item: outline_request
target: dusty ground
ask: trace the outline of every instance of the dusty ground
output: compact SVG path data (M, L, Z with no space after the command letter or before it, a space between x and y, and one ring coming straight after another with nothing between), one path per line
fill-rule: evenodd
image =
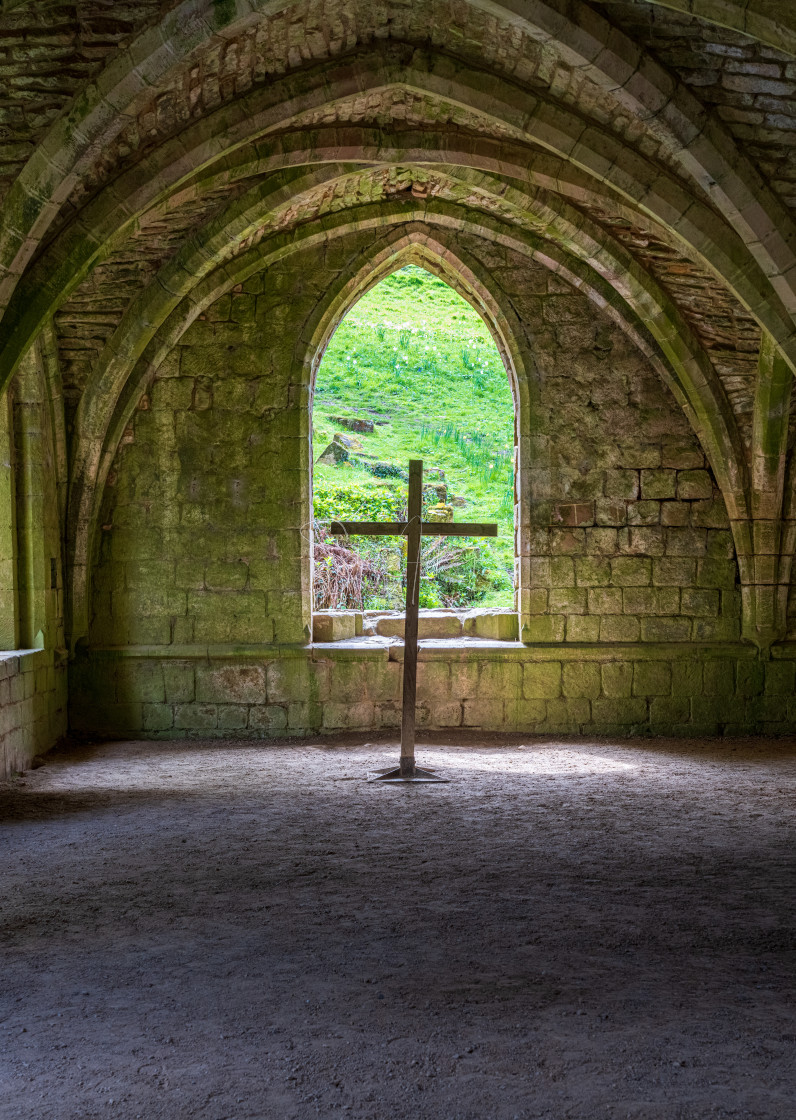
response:
M228 1120L341 1116L382 1120L530 1117L655 1120L752 1117L788 1120L795 1115L793 798L796 755L786 743L552 742L440 745L419 752L456 780L451 785L402 788L367 785L364 772L392 760L396 748L357 741L297 746L125 743L70 749L12 786L1 787L3 895L0 1012L0 1114L4 1120L98 1117Z

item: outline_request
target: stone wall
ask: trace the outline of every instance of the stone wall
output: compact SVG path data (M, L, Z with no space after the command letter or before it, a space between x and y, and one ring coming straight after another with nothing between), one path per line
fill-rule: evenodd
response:
M65 657L48 650L21 650L0 655L0 780L27 769L36 754L45 752L67 733L67 677Z
M72 727L91 734L279 735L395 726L399 716L399 649L309 644L309 372L308 321L368 241L359 236L322 258L301 255L252 279L213 306L165 360L133 418L107 483L96 567L90 644L72 668ZM526 477L518 515L530 525L516 561L522 588L521 643L460 649L455 644L424 652L420 722L429 727L480 727L493 730L708 733L727 730L786 730L792 717L783 698L792 684L792 661L759 662L752 648L741 645L737 567L724 504L698 442L674 397L638 349L582 295L540 265L469 235L452 243L509 315L527 376L528 418L520 436Z
M262 280L257 279L220 300L187 333L160 368L150 391L141 400L106 488L99 561L95 573L91 643L100 645L200 643L233 641L264 644L303 642L310 638L307 584L309 535L303 498L308 485L306 426L293 381L294 341L284 320L287 309L280 293L264 296Z
M67 731L67 655L64 638L64 603L60 517L62 508L64 447L57 415L57 400L53 400L42 353L37 346L28 355L9 392L0 401L3 410L0 443L4 472L0 493L2 601L2 648L0 655L0 780L29 767L34 755L48 751Z
M725 505L698 441L668 389L626 337L556 277L509 260L510 269L501 269L501 282L520 317L539 370L538 396L531 439L531 534L525 581L531 592L530 616L523 619L522 639L531 642L647 642L736 640L740 632L740 598L736 590L737 566Z
M763 663L751 647L735 643L701 647L637 645L539 647L485 642L481 648L421 647L418 671L418 726L429 729L462 728L497 732L697 735L792 732L796 724L794 651ZM242 649L103 651L80 659L73 668L71 725L76 731L102 736L279 738L316 732L389 731L400 726L401 646L351 644L319 645L302 649Z

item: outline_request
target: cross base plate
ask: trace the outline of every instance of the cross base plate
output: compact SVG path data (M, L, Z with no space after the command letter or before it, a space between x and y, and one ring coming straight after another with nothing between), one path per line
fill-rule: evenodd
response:
M433 783L448 783L449 779L436 776L435 771L426 768L416 767L414 777L401 777L400 767L389 767L375 772L375 777L369 780L376 782L384 782L392 784Z

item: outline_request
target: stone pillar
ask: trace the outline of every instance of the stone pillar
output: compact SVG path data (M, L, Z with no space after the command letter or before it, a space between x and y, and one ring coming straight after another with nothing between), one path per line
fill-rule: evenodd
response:
M15 469L13 439L12 386L0 397L0 650L13 650L19 647L17 578Z

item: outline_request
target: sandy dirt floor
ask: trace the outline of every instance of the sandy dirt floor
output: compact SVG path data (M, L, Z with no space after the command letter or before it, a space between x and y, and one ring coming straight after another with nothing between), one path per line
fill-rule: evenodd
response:
M365 773L392 760L396 746L352 740L281 746L244 743L118 743L68 748L49 756L46 766L0 788L2 893L2 980L0 984L0 1116L5 1120L68 1120L79 1117L214 1120L330 1117L449 1120L532 1118L699 1120L710 1117L792 1120L796 1113L794 989L794 745L754 740L724 742L447 741L438 736L418 756L454 779L449 785L396 788L367 784Z

